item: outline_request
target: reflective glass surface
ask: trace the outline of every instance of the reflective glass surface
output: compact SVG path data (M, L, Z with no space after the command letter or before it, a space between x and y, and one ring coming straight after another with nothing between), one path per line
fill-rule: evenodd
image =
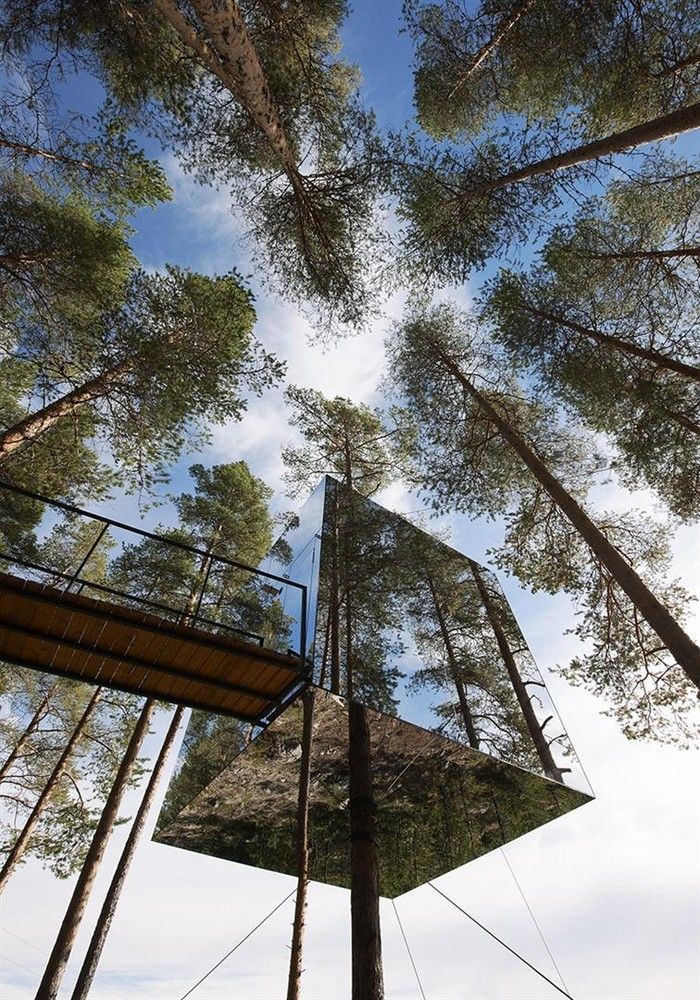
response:
M497 760L446 737L371 710L369 716L381 895L394 897L463 864L584 803L589 797L545 778ZM228 734L241 752L175 816L166 803L155 838L162 843L292 875L297 874L296 834L298 782L300 773L303 735L301 698L249 743L242 728ZM313 706L309 816L310 879L349 887L348 734L347 704L344 699L316 689Z
M364 704L369 711L383 894L393 896L460 865L589 800L590 789L539 672L496 577L489 570L405 520L326 477L293 520L261 568L308 586L307 658L316 693L311 762L312 879L348 885L348 778L347 697ZM262 731L205 712L193 712L178 763L159 818L157 839L181 847L291 874L296 873L296 812L302 736L302 711L296 700ZM300 636L292 619L289 638L298 644Z
M586 791L590 790L567 735L496 577L484 567L398 516L326 478L313 679L323 688L455 739L464 745Z

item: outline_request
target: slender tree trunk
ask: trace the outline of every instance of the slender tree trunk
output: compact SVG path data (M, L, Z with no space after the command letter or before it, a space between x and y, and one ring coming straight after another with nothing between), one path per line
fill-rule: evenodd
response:
M697 64L700 60L700 53L696 52L692 52L672 65L664 68L662 71L654 74L656 76L661 76L672 75L684 69Z
M229 0L225 5L211 0L193 0L193 5L211 40L211 45L207 44L191 23L183 17L174 0L156 0L156 6L188 46L192 47L210 70L215 73L249 114L266 137L271 148L288 174L298 175L295 153L271 97L269 85L255 48L236 0Z
M588 252L584 253L577 253L577 256L595 260L621 259L642 260L662 260L684 258L700 258L700 247L694 246L689 246L663 250L656 249L644 250L622 250L599 253Z
M338 559L339 536L338 523L338 505L337 496L334 496L333 521L333 531L331 555L331 573L329 603L330 629L330 689L335 694L340 694L341 681L340 672L340 590Z
M32 835L44 812L53 794L71 756L82 736L89 720L102 695L102 688L96 688L37 800L9 854L0 872L0 894L4 890L11 876L24 855Z
M384 997L379 906L378 863L376 840L376 808L372 778L370 732L367 708L351 700L348 704L349 722L351 876L352 988L352 1000L380 1000Z
M285 169L296 172L296 159L290 140L286 134L277 110L272 100L268 81L245 23L243 15L236 0L230 0L224 5L214 0L193 0L194 6L205 27L215 41L216 48L223 62L231 71L237 83L239 95L254 121L265 135Z
M309 806L311 771L311 761L315 692L313 688L307 688L302 696L303 716L302 752L300 766L297 824L297 852L298 882L296 898L288 981L287 1000L299 1000L301 993L302 959L307 903L307 896L309 876Z
M479 738L475 728L470 708L467 700L465 687L459 674L459 670L452 642L431 574L425 573L428 583L439 624L441 634L447 655L450 672L458 694L462 717L469 743L473 748L478 749L480 744Z
M42 979L35 1000L56 1000L70 955L103 857L136 759L141 749L156 703L154 699L148 699L144 705L106 801L98 824Z
M538 0L517 0L512 6L510 10L499 23L490 39L477 51L468 63L466 68L448 95L448 100L452 99L458 91L469 78L492 54L498 47L503 40L526 12Z
M575 499L553 475L525 440L461 371L451 357L431 338L430 343L436 357L488 417L504 439L520 457L526 466L588 545L591 551L629 598L640 614L669 650L692 683L700 690L700 650L663 604L656 598L630 564L608 540Z
M178 706L173 716L134 820L101 909L81 970L72 995L72 1000L87 1000L103 949L129 870L137 849L164 770L168 762L180 725L185 710L184 706Z
M524 716L527 727L545 772L555 781L562 782L563 770L556 765L551 749L535 713L525 684L522 679L500 618L477 563L469 559L470 568L489 622L495 637L511 683Z
M674 372L694 381L700 381L700 368L680 362L674 358L654 350L642 347L624 339L585 326L554 313L521 303L518 308L547 322L555 323L580 334L614 351L642 359L653 364L660 369Z
M350 442L345 431L345 466L344 485L347 507L345 520L344 569L344 583L346 622L346 694L348 701L349 786L352 974L352 1000L384 1000L379 903L379 869L376 839L376 822L377 812L372 779L372 758L368 712L365 706L354 701L354 670L351 569L349 554L349 542L353 528L353 479Z
M0 769L0 782L1 782L20 754L28 739L36 729L39 723L43 718L46 713L50 699L58 683L56 680L49 688L44 695L40 703L31 719L4 763Z
M86 160L72 157L39 147L12 141L0 135L0 147L8 149L21 156L33 158L40 158L45 160L79 168L94 173L114 173L112 171Z
M511 184L524 182L534 177L554 172L617 153L651 142L658 141L688 132L700 127L700 101L681 109L633 127L530 164L474 186L461 193L458 198L466 202L474 197L486 194Z
M700 435L700 424L685 414L677 410L660 405L659 409L684 428L692 433Z
M53 427L63 418L74 413L86 404L105 397L113 386L130 370L131 364L125 363L107 371L77 387L53 402L29 415L0 434L0 462L16 451L31 444Z

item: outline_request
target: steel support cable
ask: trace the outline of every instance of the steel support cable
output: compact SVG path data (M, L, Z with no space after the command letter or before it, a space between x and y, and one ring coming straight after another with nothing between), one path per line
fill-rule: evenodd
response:
M500 938L481 923L447 895L435 886L432 882L427 882L428 885L448 902L482 930L505 948L509 952L513 955L561 994L569 1000L573 1000L570 994L559 986Z
M218 968L243 944L278 910L296 893L297 889L296 887L280 902L257 924L231 949L194 984L179 1000L184 1000Z
M413 956L402 924L394 898L391 901L401 933L419 989L422 999L426 1000L426 995L423 989L422 985Z
M566 982L559 968L542 930L529 903L503 848L501 846L500 850L523 901L530 915L555 970L565 990L568 990Z

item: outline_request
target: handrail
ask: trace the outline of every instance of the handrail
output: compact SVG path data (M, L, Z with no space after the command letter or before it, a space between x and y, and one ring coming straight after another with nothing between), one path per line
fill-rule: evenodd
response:
M292 587L299 591L301 604L299 626L299 660L306 666L307 620L308 601L306 585L290 579L243 563L212 551L208 551L174 538L170 538L82 508L68 502L51 498L0 479L0 489L17 494L58 509L99 522L110 527L186 551L205 559L248 572L254 576L274 581L284 587ZM182 610L90 581L85 579L84 585L125 598L136 603L141 603L176 613ZM59 571L0 551L0 557L10 562L75 582L80 582L75 575L70 576ZM255 639L262 645L265 640L261 636L222 622L217 622L197 616L199 622L234 631Z
M0 489L5 489L67 511L105 523L111 526L149 538L162 543L175 546L179 548L207 558L212 558L231 566L274 580L283 584L293 586L301 590L307 590L305 585L231 559L225 556L190 545L184 542L151 532L81 508L69 503L44 496L14 485L0 479Z
M18 565L71 582L80 582L84 587L97 590L103 593L125 598L131 602L147 605L158 610L170 612L178 616L182 616L182 609L148 598L132 595L125 591L96 582L59 571L8 553L0 549L0 559L9 563ZM260 646L264 645L264 637L258 634L224 622L218 622L200 615L192 616L193 620L222 629L235 632L247 638L254 639Z

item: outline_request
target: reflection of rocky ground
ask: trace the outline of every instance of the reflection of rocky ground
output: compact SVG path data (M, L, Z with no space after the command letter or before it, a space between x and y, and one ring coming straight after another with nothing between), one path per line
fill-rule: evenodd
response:
M482 755L433 733L374 712L371 716L373 771L378 811L381 893L392 897L454 868L587 801L586 796ZM301 707L294 704L202 791L157 838L164 843L286 873L296 874L295 842L297 791L301 750ZM347 713L343 701L319 690L315 703L310 822L312 853L311 876L314 880L348 886Z

